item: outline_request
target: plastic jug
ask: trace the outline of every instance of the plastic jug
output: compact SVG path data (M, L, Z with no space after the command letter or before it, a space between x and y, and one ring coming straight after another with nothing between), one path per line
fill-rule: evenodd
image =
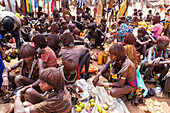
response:
M101 51L98 56L98 65L102 65L103 59L103 55Z

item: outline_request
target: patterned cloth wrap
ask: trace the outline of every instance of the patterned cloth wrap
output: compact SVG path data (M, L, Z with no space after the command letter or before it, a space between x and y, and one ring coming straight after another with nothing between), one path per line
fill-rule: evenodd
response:
M124 23L122 23L119 28L119 37L121 38L120 41L123 41L125 39L121 37L124 37L124 34L127 33L132 33L133 31L133 27L130 25L128 25Z
M127 95L129 100L131 100L133 97L142 95L143 93L143 89L139 87L133 87L133 88L130 94Z

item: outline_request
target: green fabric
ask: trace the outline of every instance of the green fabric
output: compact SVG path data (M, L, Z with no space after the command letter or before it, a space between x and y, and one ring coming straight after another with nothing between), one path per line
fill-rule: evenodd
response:
M145 92L143 94L144 97L147 95L148 91L147 87L146 87L142 77L141 76L139 69L136 70L137 75L135 76L137 76L137 80L138 86L139 87L145 90Z

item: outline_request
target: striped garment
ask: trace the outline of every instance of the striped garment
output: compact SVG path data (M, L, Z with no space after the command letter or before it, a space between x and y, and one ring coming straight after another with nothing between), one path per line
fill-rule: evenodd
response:
M71 101L71 97L69 93L65 87L64 91L64 95L60 96L62 95L58 96L57 94L57 96L53 96L50 98L40 103L34 105L34 110L35 108L36 112L41 113L71 113L72 105Z

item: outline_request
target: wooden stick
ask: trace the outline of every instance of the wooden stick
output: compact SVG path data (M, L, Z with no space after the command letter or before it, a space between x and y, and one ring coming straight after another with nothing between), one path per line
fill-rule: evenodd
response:
M49 0L47 0L47 8L48 12L47 10L48 16L48 22L49 20L50 13L49 10Z
M56 0L54 0L55 8L56 6Z
M9 8L12 13L12 9L11 5L10 0L7 0L9 7Z
M44 8L44 14L45 12L45 0L44 0L44 4L43 2Z

